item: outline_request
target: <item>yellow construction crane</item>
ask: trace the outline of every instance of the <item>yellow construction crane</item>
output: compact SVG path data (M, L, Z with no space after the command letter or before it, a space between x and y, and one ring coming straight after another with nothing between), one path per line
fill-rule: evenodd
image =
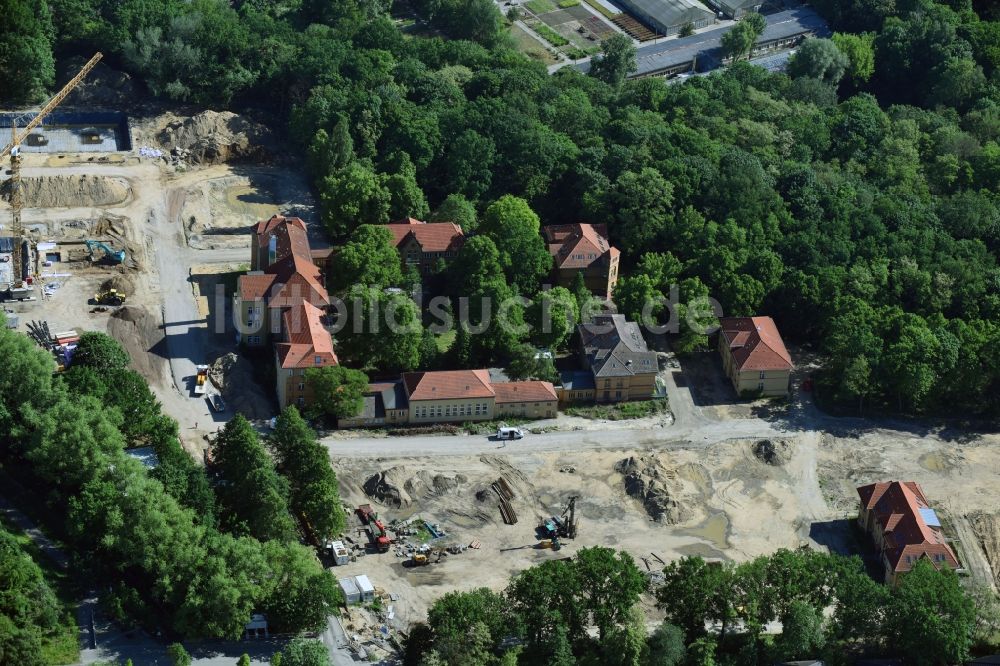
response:
M30 291L24 287L22 247L24 233L21 217L23 202L20 173L21 161L21 144L51 111L55 109L86 76L102 58L103 54L98 52L85 64L78 74L44 105L38 113L18 132L18 120L27 116L22 116L13 120L11 128L11 142L0 151L0 161L9 154L11 167L10 172L12 219L11 234L13 238L12 267L12 281L8 288L12 298L22 297Z

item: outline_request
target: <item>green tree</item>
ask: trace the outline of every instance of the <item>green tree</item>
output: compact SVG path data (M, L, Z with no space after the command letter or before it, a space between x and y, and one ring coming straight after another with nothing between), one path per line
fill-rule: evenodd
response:
M171 659L173 666L189 666L192 662L192 658L181 643L173 643L168 646L167 651L168 657Z
M312 419L327 417L335 419L353 417L361 411L363 394L367 390L368 378L365 373L338 365L319 368L311 368L306 371L305 381L313 393L313 400L306 410L306 415Z
M384 178L385 186L389 194L389 218L395 220L411 217L425 220L429 213L429 207L423 192L417 182L416 169L406 152L394 154L389 166L391 173Z
M301 417L295 406L288 406L277 418L274 429L268 439L268 445L275 457L278 471L287 478L290 488L290 506L297 515L302 515L321 540L336 535L344 529L345 519L339 495L339 485L326 449L317 441L316 434Z
M304 638L295 638L281 650L281 666L330 666L329 654L326 648L320 641Z
M592 622L596 625L602 638L616 627L620 628L626 623L630 610L638 602L639 596L646 588L646 581L629 554L621 551L617 552L609 548L594 547L580 549L573 563L580 581L585 608L589 611Z
M552 260L540 234L540 220L525 200L507 195L491 204L485 212L478 231L492 239L499 251L499 261L510 282L518 286L522 294L533 294L538 288L540 281L551 270Z
M287 542L295 537L295 528L288 510L288 487L286 482L278 476L272 463L251 424L238 413L218 434L211 448L213 464L218 468L225 483L217 488L217 493L223 510L222 522L231 532L251 535L262 540L276 539Z
M766 20L763 15L751 11L741 19L727 32L722 37L721 44L724 54L735 62L750 54L754 45L766 26Z
M45 663L42 651L42 640L48 638L58 626L60 611L58 599L44 577L42 570L20 546L15 538L0 526L0 582L0 629L0 655L4 662L41 666Z
M787 611L781 616L782 626L782 632L776 643L777 658L788 660L807 658L816 655L823 646L825 639L824 634L822 613L807 602L796 600L791 602Z
M919 559L903 577L892 595L887 621L889 633L902 656L910 663L920 666L944 663L962 663L968 658L975 618L975 613L972 601L964 592L955 573L946 567L939 571L928 559Z
M337 612L337 607L342 601L342 595L335 579L318 562L312 550L297 543L284 544L270 541L263 548L268 564L274 591L262 606L272 630L279 632L319 631L326 627L329 616Z
M358 364L384 371L397 370L407 371L416 369L420 360L420 347L423 333L418 308L411 298L403 293L358 285L351 289L345 297L347 304L347 323L338 336L342 354L352 359Z
M657 590L658 606L665 611L667 621L681 628L689 640L705 635L705 621L723 621L723 628L732 615L731 585L732 571L724 566L708 564L701 557L684 557L669 563L664 570L664 585Z
M611 186L597 195L589 206L591 215L609 220L611 240L627 255L637 255L648 247L662 234L670 215L670 208L673 201L673 186L655 169L647 167L637 171L624 171Z
M869 80L875 71L874 56L874 42L875 34L870 32L858 34L836 32L831 39L839 50L847 56L848 60L847 74L857 86Z
M350 239L335 256L331 272L328 278L328 286L333 293L342 293L348 290L354 285L361 285L379 288L399 286L403 281L400 257L396 249L392 232L384 226L362 224L351 233Z
M49 6L42 0L1 0L0 13L4 18L0 32L0 96L10 102L21 103L37 102L44 98L47 89L54 83L55 69L52 48L53 27Z
M683 663L687 653L686 649L684 632L677 626L664 621L655 630L648 640L648 656L646 662L646 666L679 666Z
M508 619L506 603L503 597L486 588L480 588L469 592L454 592L446 594L435 602L428 612L428 622L434 634L434 648L444 663L451 664L467 663L469 652L477 652L486 657L505 636ZM487 659L478 661L472 659L470 663L486 663Z
M250 666L251 663L249 655L247 653L243 653L240 657L237 663L237 666Z
M510 361L505 368L507 376L514 381L526 380L530 379L548 381L554 383L558 381L558 374L555 368L552 358L543 355L536 348L529 344L522 344L515 348Z
M384 177L374 172L374 170L358 161L355 161L325 177L319 185L319 194L323 207L323 222L328 232L335 237L344 237L356 227L362 224L383 224L389 221L391 195L384 182Z
M621 86L629 74L637 71L636 56L637 50L631 39L625 34L616 34L602 42L602 54L600 58L592 59L589 74L615 87Z
M564 346L572 334L579 319L579 308L573 294L565 287L554 287L538 294L526 312L526 319L532 327L532 338L535 343L554 352Z
M803 43L788 63L787 71L792 78L807 77L819 79L831 85L836 85L844 75L851 63L847 55L842 52L833 40L820 38L809 38Z
M466 234L476 231L478 227L478 221L475 206L463 196L459 194L449 194L431 216L431 221L438 222L451 222L460 226Z
M657 316L662 309L661 301L663 297L656 289L651 279L645 275L639 274L620 278L614 290L614 300L618 310L630 320L646 324L657 324Z
M98 371L105 371L126 368L130 362L130 358L127 352L118 341L103 333L87 331L81 334L79 342L73 356L73 364L94 368Z

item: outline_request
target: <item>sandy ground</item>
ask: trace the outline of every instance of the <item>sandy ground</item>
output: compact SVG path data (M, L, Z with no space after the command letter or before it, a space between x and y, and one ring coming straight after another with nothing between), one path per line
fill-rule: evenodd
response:
M221 165L178 169L161 160L115 155L106 160L90 155L26 155L22 175L41 184L38 198L27 200L23 216L25 227L36 241L56 241L63 260L41 270L55 276L41 281L58 283L58 289L34 302L7 304L24 320L46 320L52 330L105 331L120 340L132 355L134 368L144 375L170 415L180 421L183 445L198 457L205 445L204 436L218 429L232 414L213 414L205 401L191 396L190 387L197 363L210 363L233 348L230 302L225 298L209 298L202 276L237 268L249 262L249 240L244 230L262 213L291 209L307 216L313 207L301 175L278 166L240 167ZM125 274L136 287L123 312L96 312L89 301L108 277ZM127 247L129 267L91 264L81 241L88 238L108 241L116 248ZM192 227L184 215L188 202L199 205L205 220L216 219L223 233L213 236L206 221ZM92 191L83 186L76 207L53 207L63 201L66 180L93 184ZM128 196L122 201L101 206L108 181L128 190ZM255 202L272 199L273 193L273 187L288 197L269 207ZM0 200L0 221L9 218L9 204ZM113 231L100 221L110 215L117 221ZM45 192L45 183L55 183L56 192Z
M723 389L712 399L688 386L685 369L664 374L677 423L667 427L648 421L603 423L596 429L546 431L500 447L483 436L441 436L414 438L350 436L325 438L347 503L373 503L387 520L420 516L450 533L440 544L482 542L482 548L447 557L439 564L413 569L394 553L368 555L334 571L335 575L366 573L377 587L395 595L396 625L424 619L429 605L444 592L484 586L502 590L514 573L548 558L568 556L583 546L610 546L630 552L643 570L661 568L652 553L667 561L687 554L740 562L782 548L810 547L875 559L853 524L857 509L855 487L877 480L902 479L919 481L945 524L945 530L975 584L994 585L1000 551L1000 514L997 510L996 480L1000 474L1000 438L894 423L884 427L866 420L833 418L817 412L806 393L789 405L761 404L736 405L730 417ZM678 508L677 523L653 521L640 499L629 495L617 464L634 455L656 471L658 482ZM535 527L542 518L563 512L571 495L578 495L579 536L558 553L536 549ZM503 475L516 490L517 525L504 525L488 485ZM365 480L382 471L411 501L401 505L364 493ZM787 456L777 464L767 464L754 454L753 445L765 438L787 445ZM694 360L698 376L709 359Z

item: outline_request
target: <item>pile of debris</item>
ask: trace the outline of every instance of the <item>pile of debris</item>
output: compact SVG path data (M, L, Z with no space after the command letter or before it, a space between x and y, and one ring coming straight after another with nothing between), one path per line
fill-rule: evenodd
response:
M412 477L406 467L395 466L374 474L367 479L363 485L363 490L367 496L384 505L398 508L409 506L414 500L444 494L467 482L467 478L461 474L451 477L422 470Z
M271 398L267 395L257 382L252 362L246 358L232 352L219 357L209 368L208 375L210 380L218 389L227 405L236 412L243 413L248 419L265 419L270 417L274 412Z
M102 176L86 175L26 177L22 179L22 189L25 205L29 207L55 208L62 207L110 206L124 203L131 195L131 188L127 179ZM5 200L10 200L10 181L6 180L2 187L2 195Z
M74 88L65 102L65 106L71 106L97 108L113 108L117 109L128 108L141 100L129 74L111 68L104 63L98 63L88 75ZM61 62L60 72L57 82L59 86L63 85L79 72L87 61L87 57L73 56Z
M669 471L653 456L631 456L618 462L615 466L615 470L624 476L625 491L630 496L640 500L650 517L657 522L669 524L676 524L685 522L693 516L691 510L679 502L674 496L676 492L666 486L668 482L676 480L676 474Z
M273 143L271 132L267 127L231 112L217 112L208 110L184 119L174 116L156 136L158 143L178 161L206 164L215 164L236 161L257 161L266 157Z
M790 460L792 452L789 442L785 440L775 440L765 439L757 442L752 445L752 450L755 457L763 463L772 466L783 466Z

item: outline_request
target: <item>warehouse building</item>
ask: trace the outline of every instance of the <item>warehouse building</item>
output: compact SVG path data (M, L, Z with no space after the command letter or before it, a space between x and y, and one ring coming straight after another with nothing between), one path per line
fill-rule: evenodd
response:
M762 0L708 0L709 5L715 8L729 18L734 19L739 19L749 13L755 12L759 12L763 4Z
M666 36L676 34L686 25L690 25L695 29L706 27L713 24L717 18L713 12L696 0L621 0L620 4L632 14L635 18L649 26L653 30L660 35Z

